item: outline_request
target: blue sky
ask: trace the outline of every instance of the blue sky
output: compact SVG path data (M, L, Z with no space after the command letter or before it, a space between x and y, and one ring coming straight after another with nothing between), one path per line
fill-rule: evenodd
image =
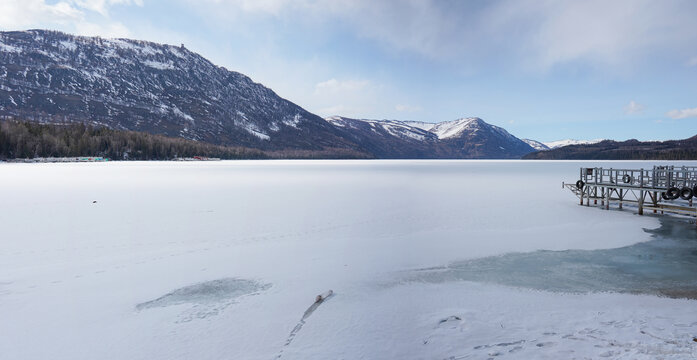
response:
M0 5L0 30L46 28L78 34L133 38L186 46L221 66L243 73L320 116L339 115L363 118L414 120L435 122L475 116L505 128L518 137L548 141L566 138L587 139L600 138L652 140L685 138L697 134L697 1L590 0L584 1L514 0L485 1L375 0L168 0L1 0Z

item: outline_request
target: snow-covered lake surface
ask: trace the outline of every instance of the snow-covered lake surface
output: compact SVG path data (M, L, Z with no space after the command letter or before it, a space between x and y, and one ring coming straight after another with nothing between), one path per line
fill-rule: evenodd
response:
M0 359L468 359L569 359L573 358L680 359L697 358L697 301L657 295L696 296L697 232L686 220L668 220L577 205L577 199L560 184L575 181L580 166L651 168L652 162L412 161L225 161L197 163L149 162L68 164L0 164ZM331 289L335 294L311 309L316 295Z

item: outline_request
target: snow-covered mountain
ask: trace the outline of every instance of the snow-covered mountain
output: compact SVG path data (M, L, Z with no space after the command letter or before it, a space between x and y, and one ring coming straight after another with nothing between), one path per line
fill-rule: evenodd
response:
M393 120L363 120L335 117L325 120L280 97L271 90L241 74L218 66L184 47L134 40L76 36L54 31L32 30L26 31L0 32L0 115L50 123L83 122L104 125L112 128L148 132L219 144L250 147L268 150L310 150L335 151L347 156L371 156L383 158L519 158L534 149L502 128L491 125L478 118L465 118L441 123L409 122Z
M389 158L415 157L420 158L518 158L535 150L532 147L509 133L504 129L487 123L479 118L464 118L446 122L436 123L390 120L354 119L334 116L325 119L330 123L346 132L352 140L373 153L378 157Z
M548 146L541 142L535 140L529 139L520 139L538 151L548 150L550 149Z
M550 149L571 145L578 145L595 144L603 141L608 139L581 140L569 139L563 139L565 140L560 140L548 142L544 142L542 143Z
M335 126L347 129L354 129L365 124L370 127L370 130L377 133L383 133L387 136L391 136L406 140L426 141L428 140L435 141L437 136L425 129L413 126L407 122L403 122L398 120L382 120L360 119L353 119L337 116L333 116L325 119ZM433 126L434 124L429 124Z
M150 132L227 145L247 146L264 149L299 149L318 150L330 148L358 149L357 145L347 140L338 130L319 117L280 97L271 90L241 74L215 65L206 59L182 46L165 45L135 40L74 36L55 31L31 30L18 32L0 32L0 115L9 115L42 122L89 122L114 128Z

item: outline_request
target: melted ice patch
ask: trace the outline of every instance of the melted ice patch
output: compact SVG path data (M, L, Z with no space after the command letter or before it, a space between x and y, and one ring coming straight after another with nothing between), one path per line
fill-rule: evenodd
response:
M697 243L694 226L671 218L661 218L660 229L646 231L653 233L654 240L614 249L553 251L543 250L526 253L515 253L453 262L445 266L416 270L409 275L410 280L437 283L462 280L497 284L555 292L578 293L601 292L638 293L697 299Z
M140 310L186 304L190 304L191 308L183 313L180 321L185 322L190 321L196 318L202 319L211 316L217 315L228 306L236 302L237 299L246 295L254 295L271 287L271 284L258 282L251 280L234 278L224 278L195 284L183 287L172 291L156 299L136 305L136 310Z

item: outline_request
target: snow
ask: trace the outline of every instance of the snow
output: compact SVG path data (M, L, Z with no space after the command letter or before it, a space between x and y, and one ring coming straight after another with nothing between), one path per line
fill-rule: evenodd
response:
M437 276L462 261L496 259L512 253L534 256L579 251L617 251L654 240L642 229L659 227L658 218L576 205L577 199L560 187L560 181L574 181L582 162L496 161L372 161L303 161L123 162L79 164L0 164L0 175L6 188L0 213L2 234L0 260L0 316L3 320L0 354L9 359L271 359L280 354L282 359L385 358L490 358L544 359L577 358L686 359L697 351L691 337L697 332L696 301L606 292L559 293L491 281L443 278ZM593 166L651 168L651 162L592 162ZM303 320L303 312L314 303L316 296L331 289L335 293ZM286 347L286 342L301 319L305 322Z
M292 118L288 117L285 117L282 121L282 123L288 126L290 126L297 129L297 125L301 122L302 116L299 114L295 114Z
M172 109L172 110L175 115L185 119L191 122L195 122L194 121L193 117L188 114L185 113L175 106Z
M241 127L249 133L263 140L270 140L270 136L262 132L258 127L253 124L249 123L241 125L243 126Z
M69 51L74 51L77 49L77 45L73 42L71 41L67 41L63 40L65 41L60 41L59 44L60 47Z
M529 139L520 139L524 142L529 145L536 150L540 151L543 150L547 150L550 148L549 147L542 143L538 141Z
M171 62L166 63L155 61L150 60L147 60L143 61L143 64L149 67L154 68L160 70L172 70L176 68Z
M0 42L0 51L7 52L15 53L19 53L23 50L21 48Z
M406 122L395 120L382 120L360 119L353 119L343 118L339 116L326 117L325 120L337 127L343 127L350 126L350 121L358 121L368 123L371 127L373 132L378 133L376 128L379 127L386 131L389 135L400 138L408 138L420 141L426 140L425 131L422 129L411 125Z
M430 131L436 134L439 139L444 139L456 136L460 134L466 129L470 129L474 131L478 131L478 122L481 121L477 118L462 118L464 119L453 120L455 121L442 122L435 125Z
M560 140L548 142L544 142L542 143L551 149L571 145L594 144L606 140L606 139L583 140L566 139L564 140Z
M404 121L405 124L414 127L419 128L426 131L430 131L433 127L437 125L438 124L432 123L413 121Z

